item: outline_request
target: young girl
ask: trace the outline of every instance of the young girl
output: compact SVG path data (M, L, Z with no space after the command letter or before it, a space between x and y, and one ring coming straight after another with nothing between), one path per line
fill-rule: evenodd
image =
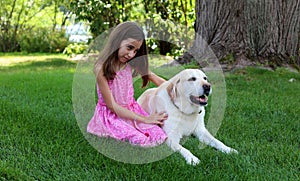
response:
M97 84L98 102L95 109L94 115L88 124L87 131L92 134L102 137L108 136L118 140L127 141L133 145L148 146L154 146L163 143L166 138L166 133L157 125L162 125L163 121L167 119L167 115L164 113L149 115L140 107L134 98L134 91L132 79L132 75L141 74L143 82L142 88L148 84L149 80L158 86L165 81L153 73L148 69L148 62L145 39L143 31L136 23L130 22L126 22L119 25L112 31L104 48L99 58L94 67L94 72L96 75Z

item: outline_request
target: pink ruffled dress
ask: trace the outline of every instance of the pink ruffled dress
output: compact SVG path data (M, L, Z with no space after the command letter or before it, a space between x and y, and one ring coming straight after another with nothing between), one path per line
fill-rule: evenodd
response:
M160 144L164 142L167 137L165 133L158 125L152 124L147 124L142 122L125 119L119 117L107 107L104 101L100 91L97 84L98 102L93 116L88 124L87 128L87 132L96 135L100 137L110 137L114 138L118 140L127 141L134 145L139 145L144 147L155 146ZM132 111L141 115L147 116L148 114L141 107L134 98L134 91L132 77L132 70L130 65L127 65L124 69L116 73L115 79L108 81L110 89L115 100L118 104L123 106Z

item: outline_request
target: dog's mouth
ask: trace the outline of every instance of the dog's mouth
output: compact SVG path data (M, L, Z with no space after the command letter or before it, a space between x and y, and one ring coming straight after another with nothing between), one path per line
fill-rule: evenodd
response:
M205 95L199 96L195 96L191 95L190 98L191 102L193 102L195 104L204 106L207 105L208 101L208 97Z
M203 106L207 105L208 97L206 95L198 96L192 96L191 94L190 99L194 104L195 104Z

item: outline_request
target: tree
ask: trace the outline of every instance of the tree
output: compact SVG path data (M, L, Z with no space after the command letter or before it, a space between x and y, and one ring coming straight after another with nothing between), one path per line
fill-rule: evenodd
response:
M115 26L121 22L126 21L130 15L133 7L138 6L138 3L127 0L92 0L88 1L74 0L70 0L70 9L76 16L77 20L81 20L86 21L91 25L90 30L94 37Z
M15 0L10 0L5 3L3 2L0 3L1 7L0 13L1 11L0 24L0 41L0 51L14 51L17 47L17 38L16 38L18 30L20 26L20 19L21 15L24 11L24 4L18 7L17 5L17 1ZM15 23L17 24L13 24L13 21L17 22Z
M158 22L164 20L169 20L173 21L177 23L184 24L186 28L186 32L188 32L190 27L192 27L195 19L195 8L194 10L195 2L192 0L139 0L134 1L128 0L92 0L88 1L76 0L70 0L70 8L72 12L76 15L77 20L81 20L86 21L91 25L90 29L94 37L96 37L102 33L110 28L114 27L118 24L125 21L141 21L150 20L152 25L156 25L156 21L158 26L162 24ZM154 40L149 43L154 43L159 47L154 50L150 49L150 51L156 51L158 49L160 54L165 55L174 49L174 45L171 45L168 41ZM163 32L166 40L170 36L167 32ZM165 26L164 29L168 29Z
M52 1L48 0L34 0L30 1L26 0L8 0L4 1L0 1L0 52L11 52L21 50L20 45L23 39L26 34L30 34L30 36L36 38L33 31L34 29L41 30L42 27L46 29L50 27L50 29L54 30L57 24L59 19L63 19L65 21L66 18L61 16L62 12L58 11L59 6L63 5L64 1L62 0L57 0L53 3Z
M258 61L265 64L278 65L285 63L292 63L300 65L299 55L300 17L300 0L291 0L287 1L279 0L243 0L239 1L227 0L215 1L217 0L196 0L196 21L195 25L196 39L194 44L190 51L190 54L196 54L200 47L199 41L205 40L212 49L218 58L222 58L229 54L233 54L236 62L245 61ZM187 59L180 59L181 62L187 61ZM184 57L192 57L187 53Z
M182 24L185 29L186 34L188 34L190 27L192 27L195 20L195 11L194 7L195 5L194 1L188 0L173 0L169 1L163 0L145 0L144 3L144 7L145 11L146 12L141 15L144 15L144 19L150 19L156 21L166 20L170 20L174 22ZM159 53L162 55L166 55L166 54L171 52L174 47L171 43L167 41L158 40L154 41L158 44L159 49ZM165 31L163 31L159 33L163 34L165 40L172 37L169 32ZM190 44L188 42L184 42L184 45ZM159 26L162 26L162 23L158 23ZM168 27L164 27L165 30L169 28ZM181 47L184 49L187 47ZM167 24L167 23L165 25L169 26Z

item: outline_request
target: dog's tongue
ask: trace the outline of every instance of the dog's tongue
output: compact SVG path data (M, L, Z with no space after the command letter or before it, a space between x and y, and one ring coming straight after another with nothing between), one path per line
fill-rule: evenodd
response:
M198 98L197 99L201 102L207 102L207 100L208 100L206 96L202 96Z

